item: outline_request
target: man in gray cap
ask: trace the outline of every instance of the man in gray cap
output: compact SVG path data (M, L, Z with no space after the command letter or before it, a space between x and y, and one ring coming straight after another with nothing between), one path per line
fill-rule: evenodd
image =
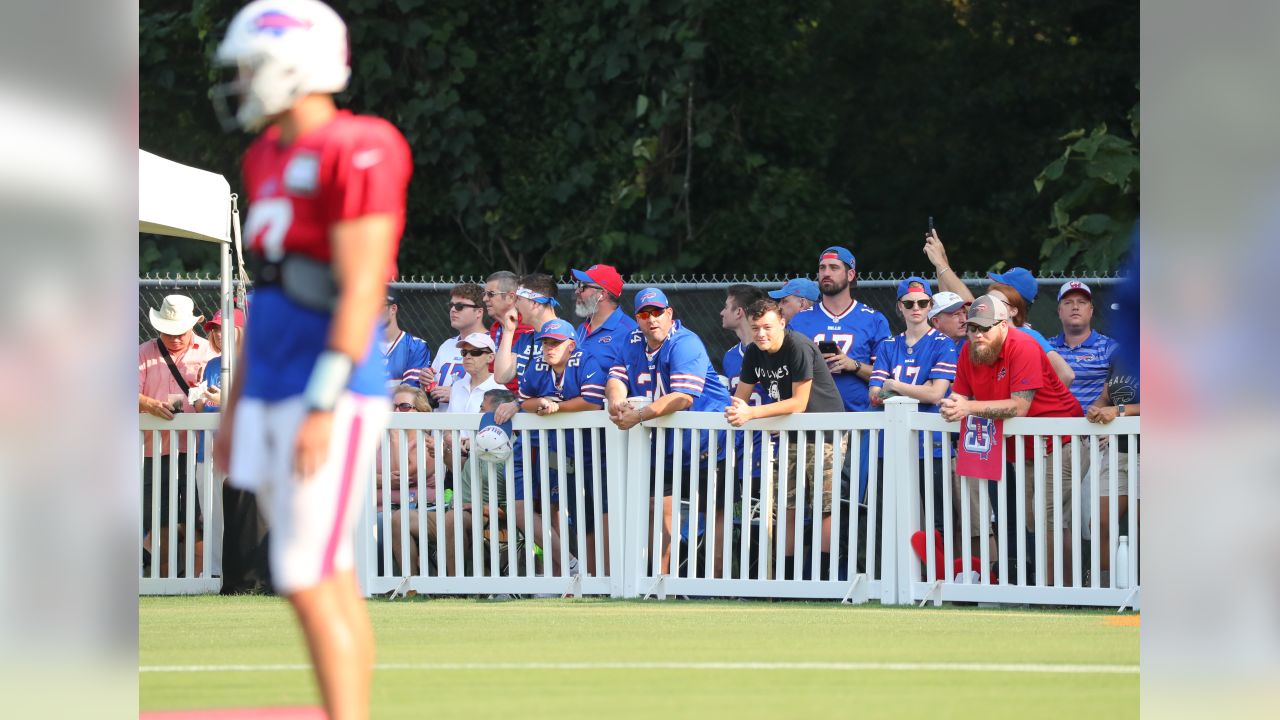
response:
M1082 413L1078 402L1058 377L1047 357L1033 338L1022 332L1010 332L1010 317L1006 304L989 294L973 300L967 315L968 350L959 354L956 377L951 395L940 402L940 414L949 422L961 421L970 415L997 421L1019 417L1080 417ZM1054 500L1051 481L1045 485L1045 503L1047 582L1053 583L1054 530L1064 533L1064 548L1070 548L1068 533L1072 467L1069 457L1062 462L1062 496ZM1038 452L1050 453L1042 467L1051 478L1054 460L1051 454L1071 436L1051 437L1039 445L1031 435L1025 437L1025 485L1026 531L1033 532L1035 528L1035 459ZM1069 551L1063 559L1064 577L1071 577L1071 556ZM1009 448L1005 461L1015 461L1015 449ZM1015 483L1006 482L1006 491L1012 497ZM1006 478L1015 478L1014 468L1006 471ZM1055 518L1055 507L1063 511L1062 518ZM1027 556L1034 557L1036 553L1029 547ZM967 441L962 441L962 450L966 449Z

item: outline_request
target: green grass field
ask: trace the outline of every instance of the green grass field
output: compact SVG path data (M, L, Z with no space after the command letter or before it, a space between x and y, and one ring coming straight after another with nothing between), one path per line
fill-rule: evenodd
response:
M1137 717L1139 704L1139 628L1109 624L1107 612L841 606L833 603L567 600L484 601L418 598L368 603L379 645L372 700L374 718L702 718L917 717L944 718ZM302 640L285 602L261 597L173 597L139 599L140 706L142 711L319 704Z

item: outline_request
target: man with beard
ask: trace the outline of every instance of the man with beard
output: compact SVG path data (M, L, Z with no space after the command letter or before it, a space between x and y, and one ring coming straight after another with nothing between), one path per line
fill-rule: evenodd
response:
M960 354L951 395L941 401L940 410L944 419L952 423L971 415L996 420L1024 417L1080 417L1082 413L1078 403L1058 377L1048 359L1034 339L1024 333L1010 332L1009 315L1006 304L988 294L974 300L968 312L968 351ZM1026 510L1025 527L1030 532L1035 528L1034 463L1037 452L1051 453L1070 437L1048 438L1037 448L1034 436L1027 436L1025 458ZM1046 482L1045 496L1046 526L1050 536L1046 538L1047 582L1052 584L1054 519L1052 489ZM1070 507L1072 474L1069 458L1062 465L1062 495L1056 505L1064 509L1064 520L1070 520L1065 511ZM1064 577L1071 577L1071 556L1064 557ZM1063 522L1064 547L1069 547L1069 528ZM1012 489L1014 469L1007 470L1007 488ZM1052 474L1052 459L1045 459L1046 474ZM1007 462L1017 457L1010 448L1005 458Z
M576 282L574 296L574 310L577 317L586 319L577 329L576 342L578 350L596 359L602 368L607 369L618 363L631 332L637 328L636 322L623 311L619 305L624 283L616 268L608 265L596 264L585 271L574 269L572 274Z
M852 291L856 286L856 260L847 248L832 246L820 253L817 279L822 301L808 310L797 313L789 322L789 327L813 340L820 348L831 372L846 411L866 411L870 409L868 384L874 364L874 349L880 341L891 335L887 319L878 311L853 299ZM864 501L868 475L869 446L867 433L861 433L858 502ZM828 352L832 347L826 343L834 343L838 352ZM842 483L847 479L842 470ZM846 491L843 497L852 497Z

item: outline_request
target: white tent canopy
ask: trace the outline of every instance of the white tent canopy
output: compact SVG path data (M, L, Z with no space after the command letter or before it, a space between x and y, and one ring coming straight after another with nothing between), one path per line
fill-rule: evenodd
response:
M139 231L148 233L230 244L232 212L230 186L223 176L177 163L139 149Z

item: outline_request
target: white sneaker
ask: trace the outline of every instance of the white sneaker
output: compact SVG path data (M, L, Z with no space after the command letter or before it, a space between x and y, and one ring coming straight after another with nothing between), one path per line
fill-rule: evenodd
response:
M580 565L577 558L571 556L568 562L567 571L568 576L572 577L580 574L579 569Z

